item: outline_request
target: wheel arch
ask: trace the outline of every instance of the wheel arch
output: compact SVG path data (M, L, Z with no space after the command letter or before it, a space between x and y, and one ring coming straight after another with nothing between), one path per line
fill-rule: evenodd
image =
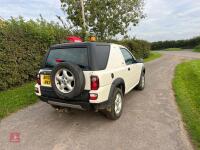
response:
M116 79L112 82L112 83L109 95L109 99L108 97L109 100L111 98L115 88L116 88L116 87L121 89L124 96L125 92L125 83L123 79L122 78L118 78Z
M122 89L123 96L125 93L125 83L123 79L122 78L118 78L116 79L112 82L108 97L108 100L100 104L94 105L95 109L107 109L111 108L111 101L114 91L116 87Z

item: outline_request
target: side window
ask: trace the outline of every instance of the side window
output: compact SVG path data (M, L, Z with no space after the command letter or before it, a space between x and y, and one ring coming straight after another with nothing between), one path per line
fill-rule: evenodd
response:
M96 45L95 50L95 57L96 67L100 70L104 70L106 68L109 56L110 50L110 46L102 45Z
M132 64L136 62L132 55L131 55L129 51L128 51L124 48L120 48L121 51L125 61L126 65L128 65Z

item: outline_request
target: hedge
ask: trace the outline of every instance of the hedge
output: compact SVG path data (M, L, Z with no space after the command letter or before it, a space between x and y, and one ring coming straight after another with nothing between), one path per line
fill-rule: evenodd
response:
M52 22L48 23L42 19L35 21L31 20L27 21L24 21L23 18L13 19L4 21L0 19L0 90L4 90L9 88L15 86L21 85L26 82L34 79L42 59L48 48L52 44L57 43L61 43L65 36L69 34L68 30L64 29L57 24Z
M116 43L123 45L129 49L134 55L137 58L148 58L150 54L151 44L148 42L143 40L131 39L126 39L128 40L117 41Z
M160 50L170 48L191 48L191 49L200 44L200 36L196 37L195 37L191 39L185 40L169 41L164 41L152 42L151 45L151 49L154 50Z

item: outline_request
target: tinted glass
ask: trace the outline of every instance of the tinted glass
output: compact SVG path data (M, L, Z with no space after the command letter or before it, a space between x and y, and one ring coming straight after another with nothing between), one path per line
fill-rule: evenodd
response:
M83 68L87 68L88 66L88 55L87 48L67 48L63 49L58 49L50 50L50 52L47 58L46 65L46 66L51 67L53 67L54 66L60 62L70 62L78 65Z
M129 52L124 48L120 48L121 51L124 58L126 64L129 65L135 63L135 61L130 53L131 52Z
M97 67L98 70L102 70L106 68L108 60L110 50L110 46L101 45L97 45L95 48L96 53L95 56L95 60Z

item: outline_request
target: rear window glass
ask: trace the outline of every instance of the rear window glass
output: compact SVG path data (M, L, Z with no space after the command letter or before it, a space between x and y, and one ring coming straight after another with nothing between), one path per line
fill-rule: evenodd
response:
M81 48L70 48L58 49L50 50L48 57L47 56L46 66L50 67L54 67L57 64L61 62L70 62L78 65L82 68L88 68L88 55L87 48L83 47Z

